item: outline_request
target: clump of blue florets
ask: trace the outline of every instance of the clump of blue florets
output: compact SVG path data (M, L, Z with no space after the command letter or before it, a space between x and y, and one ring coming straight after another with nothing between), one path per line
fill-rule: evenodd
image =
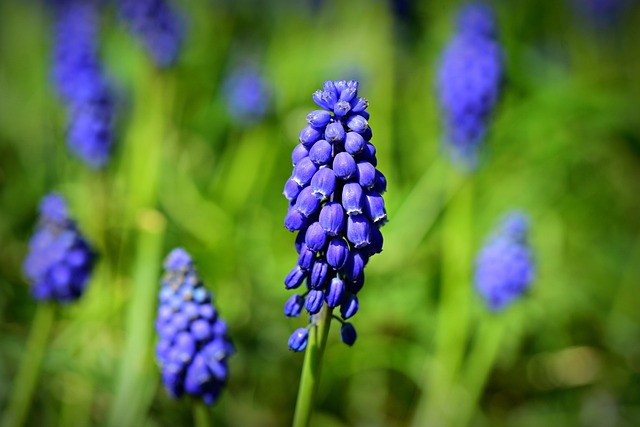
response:
M438 97L444 123L444 136L445 146L455 162L468 169L474 169L477 165L478 150L486 134L489 120L498 100L503 76L503 65L501 49L496 37L495 19L491 10L487 6L479 4L469 4L459 12L456 33L443 54L437 80Z
M175 61L180 51L183 42L185 31L183 19L171 3L164 0L119 0L119 8L120 16L134 36L138 38L157 66L163 68L172 65Z
M227 325L219 316L212 303L212 295L204 286L194 267L191 257L184 249L177 248L170 253L164 263L166 272L161 282L160 301L156 323L156 328L159 338L156 348L156 357L162 371L162 380L171 395L176 398L186 393L201 399L209 405L216 401L228 378L228 358L236 351L227 335Z
M88 165L95 168L104 166L108 162L113 140L115 103L112 89L103 72L98 54L99 12L99 0L57 0L53 2L55 18L53 67L53 77L58 91L67 106L68 124L68 144L71 150Z
M379 229L388 220L382 195L386 190L386 178L377 168L376 149L370 141L373 134L369 125L368 100L358 96L358 81L326 81L322 89L313 94L313 101L323 109L307 114L308 125L300 132L298 145L293 149L292 160L294 166L292 175L285 184L284 195L289 201L289 208L284 223L287 229L298 232L295 246L299 255L298 262L285 279L286 289L299 289L304 282L306 291L294 294L286 303L284 310L286 317L296 317L305 309L311 315L311 323L325 304L329 310L340 307L341 340L350 346L356 341L356 333L352 324L346 321L358 312L359 303L357 295L364 285L364 268L370 257L382 251L383 239ZM302 351L306 346L308 334L307 328L300 328L290 337L289 346L293 351Z
M77 228L75 224L68 216L66 204L64 200L60 195L53 193L43 197L40 206L40 218L35 233L29 243L29 251L23 266L25 274L32 286L32 294L37 300L46 301L69 302L78 299L83 293L93 270L96 254Z
M529 225L527 217L523 214L518 212L513 212L505 217L499 227L478 255L476 261L475 279L476 287L480 294L485 300L490 309L496 311L504 308L519 297L527 290L534 278L534 267L532 254L527 239Z

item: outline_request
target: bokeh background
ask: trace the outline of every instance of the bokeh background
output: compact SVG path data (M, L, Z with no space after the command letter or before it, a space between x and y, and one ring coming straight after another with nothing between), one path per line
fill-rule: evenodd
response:
M314 426L427 426L424 410L442 392L434 385L436 337L449 332L437 326L443 271L460 268L464 273L498 219L511 208L528 212L538 273L529 293L502 313L490 313L473 289L470 275L463 275L465 337L457 351L463 357L451 390L440 399L441 425L508 426L635 426L640 422L640 241L640 16L632 1L616 16L587 11L595 1L495 1L500 40L505 50L506 83L477 172L471 177L457 177L441 147L441 125L434 90L439 55L452 34L457 2L368 0L285 2L183 0L175 3L184 15L187 32L176 66L158 71L107 4L101 22L101 58L118 91L117 135L113 155L106 169L90 170L68 151L65 141L65 112L51 81L52 17L42 3L1 0L0 5L0 412L15 388L15 374L24 358L37 303L32 299L21 268L42 196L53 189L65 195L80 227L102 254L86 295L77 303L57 308L26 424L36 426L173 426L193 423L189 400L172 401L162 387L153 355L153 322L162 258L177 245L191 252L237 347L227 390L211 411L216 426L279 426L291 423L303 355L288 352L287 337L307 319L285 319L281 309L288 296L282 280L296 261L292 235L281 226L288 204L280 192L291 171L290 155L308 111L315 109L310 96L327 79L359 79L361 96L368 97L379 167L389 181L384 252L370 262L355 324L360 337L352 349L340 343L336 326L331 330L313 422ZM250 118L236 116L226 97L226 82L240 67L252 67L264 80L263 109ZM462 224L461 259L444 256L456 218L444 220L465 179L473 180L472 222ZM483 385L476 399L469 391L469 381ZM474 366L484 366L487 379L479 378Z

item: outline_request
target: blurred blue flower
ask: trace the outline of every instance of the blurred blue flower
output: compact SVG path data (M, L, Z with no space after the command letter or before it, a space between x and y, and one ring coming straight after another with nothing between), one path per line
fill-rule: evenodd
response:
M227 109L232 119L239 124L248 124L259 121L265 114L269 106L270 95L270 91L266 80L255 67L246 65L232 70L227 77L223 85L223 93Z
M497 311L503 309L523 294L533 281L535 272L532 254L527 239L529 225L527 217L519 212L512 212L505 217L498 228L478 255L476 261L475 280L476 288L484 299L491 310Z
M203 400L204 404L211 405L216 401L228 378L228 359L235 351L227 333L226 323L219 317L212 303L212 296L204 287L189 255L183 248L177 248L172 251L165 260L164 266L166 271L161 283L156 329L159 337L156 347L156 357L162 371L162 380L169 393L176 399L185 393Z
M82 295L92 272L95 262L96 254L77 228L75 224L68 216L66 204L63 198L59 194L51 193L43 198L40 204L40 218L35 233L29 243L29 252L24 262L23 267L25 274L32 286L32 294L37 300L46 301L69 302L76 300Z
M285 288L290 289L298 288L306 280L307 293L288 300L284 313L298 315L303 300L312 324L316 321L315 316L326 304L329 309L339 308L342 318L335 315L345 326L342 330L342 341L349 345L355 343L356 329L344 320L355 315L359 307L357 295L364 283L364 268L370 257L382 250L382 235L378 229L386 222L386 212L381 194L386 190L386 179L376 168L375 147L369 142L372 134L368 121L367 100L358 96L358 81L325 81L323 89L313 93L313 100L323 110L315 110L307 115L307 126L300 132L299 145L294 148L292 159L294 163L293 173L285 185L284 193L290 204L284 226L291 231L297 231L296 248L299 252L298 263L285 279ZM301 328L292 335L288 345L292 351L302 351L306 346L306 329Z
M437 79L437 88L440 107L444 123L444 137L445 145L455 163L471 171L477 167L478 150L485 136L491 115L499 98L501 85L503 78L503 65L501 48L496 38L495 19L490 7L480 4L470 4L462 8L458 13L457 32L445 50L442 57Z
M72 151L77 155L90 167L97 168L104 166L108 161L113 140L114 114L115 107L112 90L104 74L98 57L99 15L99 0L57 0L53 2L55 17L54 50L52 72L56 88L67 106L68 126L68 144Z
M131 33L138 38L157 66L163 68L171 66L176 60L182 46L185 33L185 24L182 17L173 5L165 0L118 0L119 12L121 18L126 24Z
M612 29L613 26L620 22L624 15L629 12L632 7L638 3L634 0L571 0L571 5L576 13L580 15L590 24L604 30Z

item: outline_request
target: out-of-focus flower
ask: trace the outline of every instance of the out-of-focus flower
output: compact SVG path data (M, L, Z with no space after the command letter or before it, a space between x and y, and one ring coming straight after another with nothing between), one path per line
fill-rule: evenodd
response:
M223 92L228 112L235 122L243 124L249 124L260 120L265 114L269 105L270 92L266 80L254 66L244 66L235 68L228 76L223 87Z

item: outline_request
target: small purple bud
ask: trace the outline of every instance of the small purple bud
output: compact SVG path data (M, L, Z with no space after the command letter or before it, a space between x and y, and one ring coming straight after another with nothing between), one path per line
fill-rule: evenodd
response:
M309 148L304 145L300 143L301 144L297 144L294 148L292 152L292 162L294 166L303 158L308 156L309 152Z
M286 199L292 201L296 199L302 188L298 183L291 179L290 179L286 182L283 193Z
M300 230L296 236L296 241L295 239L294 246L295 248L297 253L300 254L302 250L306 248L305 241L306 228L304 228Z
M361 161L366 161L370 163L374 166L377 166L376 149L374 145L370 143L366 143L364 148L362 152L358 155L358 160Z
M356 177L359 183L362 187L366 189L370 189L375 183L376 170L374 166L370 163L365 161L357 162L357 168Z
M327 277L329 267L327 263L321 259L318 259L313 265L310 276L309 280L309 284L312 289L320 289L323 287Z
M369 127L368 122L365 118L360 115L353 115L346 118L345 123L348 128L356 132L361 133L365 131Z
M324 300L324 295L323 291L319 290L311 290L307 296L305 306L306 310L311 314L315 314L319 312L323 304Z
M211 337L211 328L209 322L203 319L198 319L191 323L190 330L192 336L198 340L205 340Z
M328 264L336 270L341 269L345 265L349 252L348 244L340 237L336 237L331 239L328 245L326 252L326 259Z
M325 140L319 140L313 145L309 151L309 158L315 163L319 165L324 165L328 163L331 159L332 155L332 146Z
M309 227L306 232L305 239L305 243L310 250L317 252L323 249L325 245L326 241L326 235L322 227L319 222L313 222Z
M366 119L368 122L370 118L370 113L367 111L363 111L358 114L360 115ZM368 130L371 128L366 129Z
M300 315L304 301L303 297L298 294L294 294L289 298L285 304L284 309L284 313L286 317L297 317Z
M332 169L327 167L325 168L321 168L314 176L311 181L311 188L314 196L320 200L324 199L328 197L334 192L336 185L336 177Z
M284 225L288 230L292 232L297 230L301 230L306 224L308 222L306 217L294 207L289 209L284 221Z
M307 115L306 119L309 125L315 128L322 129L330 122L331 118L331 113L327 111L323 110L315 110Z
M366 143L363 137L359 133L355 132L347 132L344 145L346 152L350 154L355 155L361 152L364 148Z
M303 144L309 146L321 139L322 135L322 130L314 128L313 126L307 125L301 131L299 135L299 141Z
M373 190L379 193L379 194L383 194L386 192L387 186L387 182L386 178L383 173L379 172L381 171L376 170L376 175Z
M284 282L286 289L294 289L299 287L302 283L307 273L299 267L301 266L296 265L289 273L285 278Z
M350 102L344 101L343 100L337 102L334 107L334 112L336 116L337 117L341 117L347 114L349 111L351 107L349 103Z
M341 232L344 226L344 211L341 205L336 202L329 202L321 209L319 217L319 222L327 235L334 236Z
M326 304L327 302L328 307L333 308L337 307L341 303L345 290L344 282L335 276L331 281L325 296Z
M341 152L336 155L333 162L333 169L336 176L337 177L345 180L350 178L355 175L357 169L355 160L353 158L349 153L345 152Z
M350 322L346 322L342 324L340 332L342 342L349 346L353 346L357 338L357 334L355 328Z
M308 336L308 330L304 328L300 328L293 332L293 333L290 337L288 343L289 349L295 352L301 352L306 348L307 344Z
M362 188L358 183L354 182L349 182L344 185L342 193L342 204L347 214L347 215L360 214L363 212L364 206L364 194Z
M333 81L329 80L327 80L323 85L324 92L325 91L331 93L337 99L340 93L341 89L338 89L335 85Z
M336 90L338 95L341 94L342 91L348 87L347 84L346 80L337 80L333 82L335 89Z
M315 103L322 108L324 108L328 110L333 110L333 103L331 106L324 97L324 92L320 90L318 90L313 93L312 98Z
M308 217L318 210L320 205L320 201L314 196L313 191L311 187L305 187L299 194L295 204L294 208L304 216Z
M375 223L380 223L380 226L386 222L387 216L384 204L384 200L378 192L371 190L365 192L365 214Z
M347 282L353 282L363 273L367 260L366 256L362 252L357 250L352 250L354 251L350 251L347 261L343 269L343 273L345 278Z
M372 130L370 126L365 130L365 131L360 133L361 135L365 140L366 141L370 141L372 137Z
M358 300L357 296L353 295L346 295L340 306L340 311L342 316L345 320L351 317L357 313L359 306Z
M381 252L382 252L383 242L384 242L382 234L377 226L373 226L370 230L371 242L365 249L368 255L372 256Z
M351 110L353 113L360 114L365 111L368 107L368 101L366 98L360 97L358 98L354 98L351 102Z
M303 270L307 270L311 268L315 259L315 252L309 250L306 245L302 248L298 258L298 264Z
M363 270L356 278L354 281L350 281L346 282L346 289L350 292L355 295L356 294L362 289L365 281L365 275Z
M344 89L343 89L340 95L340 101L348 103L354 99L357 93L357 86L351 86ZM351 108L350 104L348 108Z
M318 166L314 163L313 163L309 157L304 157L295 165L291 179L298 183L301 187L309 184L313 176L318 170Z
M370 244L370 233L371 223L364 215L360 214L348 215L346 230L347 239L354 244L354 248L360 248Z
M325 130L325 139L331 144L343 142L345 137L345 131L341 122L335 122L328 125Z

